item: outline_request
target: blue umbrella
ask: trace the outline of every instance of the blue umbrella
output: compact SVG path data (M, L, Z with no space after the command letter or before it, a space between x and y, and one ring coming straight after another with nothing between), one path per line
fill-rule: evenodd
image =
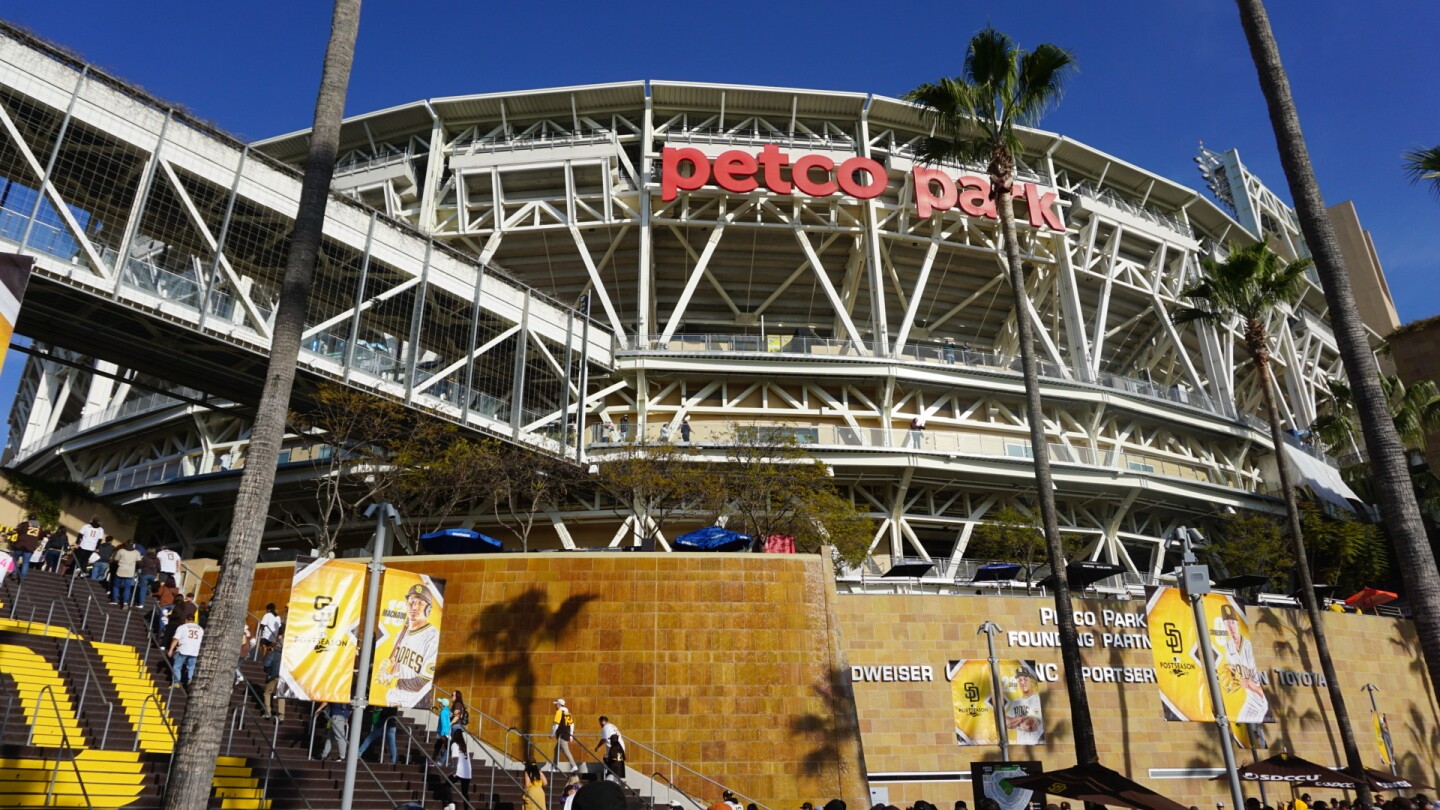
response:
M429 554L461 554L498 552L503 550L503 542L486 535L468 529L452 528L429 533L420 537L421 547Z
M674 541L674 548L678 550L717 551L738 551L748 548L751 542L750 536L716 526L711 526L679 536Z

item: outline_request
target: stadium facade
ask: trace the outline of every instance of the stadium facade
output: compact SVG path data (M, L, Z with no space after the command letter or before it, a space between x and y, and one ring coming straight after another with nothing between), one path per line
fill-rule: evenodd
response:
M301 374L369 389L481 432L598 463L623 440L679 440L682 421L702 452L719 454L735 422L784 426L834 471L835 478L878 525L872 574L903 560L931 562L931 582L965 581L971 566L965 549L976 525L1007 504L1025 511L1033 506L1031 448L1023 417L1013 297L996 253L998 224L980 166L920 166L914 146L931 131L911 104L871 94L649 81L426 100L348 119L335 183L337 223L313 293ZM21 329L50 347L50 357L32 357L10 418L10 463L22 471L68 476L139 515L142 531L181 540L194 554L213 549L223 538L249 423L213 398L254 396L253 353L240 361L205 344L209 365L187 365L199 353L167 347L165 328L197 346L207 339L228 350L252 333L264 338L278 280L277 262L263 257L284 236L285 200L307 145L302 131L245 146L75 65L6 39L8 58L23 78L0 92L9 123L3 171L14 191L0 245L40 257L39 279L73 293L75 265L114 269L116 295L160 300L104 317L142 326L98 335L46 325L66 298L41 294ZM1288 256L1304 255L1292 213L1239 163L1238 154L1203 152L1200 160L1221 201L1054 132L1027 130L1017 188L1022 253L1030 283L1024 312L1034 322L1062 529L1086 537L1089 557L1123 566L1132 585L1166 569L1165 540L1175 529L1226 509L1273 509L1273 449L1259 418L1260 396L1235 329L1174 323L1179 291L1228 245L1266 238ZM1270 325L1286 426L1304 431L1314 418L1326 381L1342 375L1322 296L1312 276L1294 307L1280 307ZM599 499L556 505L539 543L568 548L630 545L619 510ZM304 516L308 474L298 445L282 472L276 506ZM559 425L576 421L581 367L588 368L581 446L561 445ZM140 110L124 125L104 118L105 92ZM276 528L273 544L304 546L304 536ZM99 163L130 152L128 175ZM46 172L54 195L34 193Z

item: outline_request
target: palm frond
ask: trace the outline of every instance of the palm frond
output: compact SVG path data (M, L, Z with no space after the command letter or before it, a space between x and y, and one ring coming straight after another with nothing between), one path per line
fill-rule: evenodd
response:
M1176 325L1182 325L1195 322L1219 325L1226 319L1218 313L1196 307L1186 307L1171 311L1171 321Z
M1018 89L1011 116L1016 123L1026 125L1037 122L1062 100L1066 76L1076 68L1073 53L1049 43L1038 46L1021 57L1019 70Z
M1433 192L1440 194L1440 145L1429 148L1419 148L1406 152L1403 158L1405 165L1405 172L1413 184L1429 181Z
M969 81L977 86L999 90L1013 83L1016 68L1015 45L1009 36L990 26L972 36L967 48L964 72Z

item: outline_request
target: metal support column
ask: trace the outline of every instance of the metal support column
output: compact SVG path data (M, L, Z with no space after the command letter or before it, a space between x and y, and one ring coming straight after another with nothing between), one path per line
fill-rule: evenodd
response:
M214 290L214 282L218 277L220 270L220 262L225 250L239 187L251 147L247 144L242 150L229 193L219 232L216 237L215 251L207 276L204 281L200 306L199 329L203 333L209 312L211 296ZM235 290L236 296L242 295L242 291Z
M412 311L411 329L409 336L410 345L407 354L405 374L405 401L408 405L413 402L414 384L420 350L420 336L428 290L428 278L433 250L433 242L427 242L425 257Z
M17 252L23 253L28 245L35 221L45 197L45 187L52 173L69 126L81 91L88 77L89 67L87 63L83 68L75 86L42 175L39 179L35 200L22 235ZM95 270L104 272L102 267Z
M524 294L524 300L519 330L516 336L516 344L512 377L512 393L510 407L510 419L513 439L519 439L523 422L526 353L528 348L529 332L528 326L531 300L531 292L527 289Z
M354 361L355 347L359 339L359 327L368 279L368 273L373 245L373 241L377 220L377 213L371 212L354 301L354 306L347 340L342 359L343 378L347 383L350 379Z
M146 164L143 177L140 184L140 191L132 207L121 241L117 247L114 293L117 297L124 277L124 269L127 262L130 246L140 226L153 184L157 166L161 159L166 136L170 122L173 117L173 109L167 109L155 148Z

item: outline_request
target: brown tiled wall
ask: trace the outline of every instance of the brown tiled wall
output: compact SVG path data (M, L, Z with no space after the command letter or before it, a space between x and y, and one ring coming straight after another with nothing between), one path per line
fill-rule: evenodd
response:
M1421 324L1412 324L1402 331L1388 337L1392 358L1398 374L1408 386L1425 379L1440 384L1440 318L1432 318ZM1431 431L1427 439L1427 457L1432 471L1440 471L1440 431Z
M1054 605L1050 598L907 595L841 595L837 603L851 665L928 665L935 669L935 682L854 684L869 773L969 772L971 759L999 759L999 748L962 748L954 743L949 684L943 677L947 660L986 657L984 637L976 634L980 623L990 618L1007 631L1055 630L1041 625L1039 609ZM1363 755L1379 768L1364 683L1380 686L1379 702L1388 716L1403 771L1433 784L1440 758L1440 724L1411 624L1373 616L1329 613L1325 623ZM1210 724L1165 722L1154 684L1090 683L1087 689L1102 761L1186 805L1211 807L1218 801L1230 802L1223 782L1151 778L1151 768L1221 767L1216 729ZM1319 672L1302 612L1289 610L1250 608L1257 663L1271 675L1270 697L1278 723L1267 726L1275 753L1283 746L1302 756L1330 765L1344 760L1323 687L1279 686L1273 670ZM1064 685L1059 682L1043 684L1048 745L1011 749L1012 758L1037 760L1061 768L1074 763ZM968 781L890 782L872 779L872 786L888 787L891 802L903 807L922 797L946 808L953 800L973 798ZM1095 647L1082 652L1085 666L1151 668L1150 650ZM1059 664L1059 649L1012 647L1004 634L997 636L997 657ZM1144 610L1143 600L1123 602L1077 602L1077 610L1131 612ZM1096 627L1081 632L1141 633L1145 630Z
M396 559L393 566L447 578L447 614L442 638L441 685L463 690L472 704L504 722L548 732L551 700L562 695L570 704L586 743L595 742L597 716L608 713L630 739L647 744L778 810L792 810L800 801L843 795L853 807L868 805L854 774L968 773L971 758L998 758L998 749L955 746L945 667L948 660L985 657L984 640L976 628L988 617L1008 631L1042 631L1039 610L1052 604L1048 598L912 595L834 595L826 566L812 556L549 553L462 558L430 557ZM1404 772L1434 783L1440 758L1440 724L1410 623L1370 616L1329 614L1326 622L1363 752L1374 752L1364 682L1379 685ZM1190 806L1229 802L1222 783L1150 777L1153 768L1219 767L1220 755L1213 725L1165 722L1152 684L1090 683L1088 691L1103 761ZM1297 611L1251 609L1257 660L1273 679L1268 691L1279 723L1269 726L1273 745L1334 765L1342 759L1323 687L1279 686L1274 670L1319 671ZM1011 753L1061 767L1074 763L1064 688L1059 682L1045 685L1048 745ZM828 674L846 666L930 665L934 682L853 684L853 714L845 683L828 685ZM972 795L968 783L943 778L926 782L876 781L900 807L923 797L941 806ZM281 564L260 566L251 608L285 601L292 568ZM1149 650L1098 647L1085 651L1086 666L1150 668ZM1056 648L1012 648L1003 635L997 641L999 655L1059 664ZM1076 603L1084 611L1143 612L1143 601ZM851 746L857 716L865 753ZM632 767L654 770L632 746ZM1143 634L1143 629L1095 627L1092 631Z
M608 714L629 740L645 744L773 808L792 808L802 800L841 794L837 729L853 729L853 722L836 721L826 687L833 647L826 594L829 575L818 556L744 556L689 554L544 554L473 557L412 557L393 560L393 567L447 579L446 604L438 682L448 690L461 689L471 705L503 722L547 734L555 697L567 699L585 745L597 743L599 715ZM292 565L260 565L251 604L258 611L267 602L286 603ZM666 767L647 762L645 752L631 745L630 768L648 773ZM713 802L719 791L678 774L675 781ZM504 731L484 736L499 744Z

